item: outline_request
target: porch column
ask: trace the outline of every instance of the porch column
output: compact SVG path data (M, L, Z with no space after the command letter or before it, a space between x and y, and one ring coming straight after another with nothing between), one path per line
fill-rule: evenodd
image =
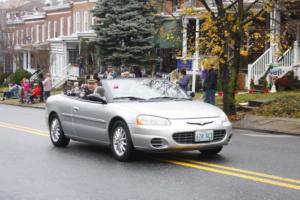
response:
M278 3L273 9L271 13L270 14L270 28L271 34L270 47L275 47L272 51L270 58L270 63L273 63L271 62L276 61L276 57L280 55L277 55L278 44L280 35L281 18L281 14Z
M300 62L300 51L299 47L300 37L300 24L297 24L297 28L296 41L294 43L294 58L293 63L296 64Z
M27 57L28 55L27 60L27 69L31 69L31 52L29 51L27 51Z
M17 57L14 53L13 58L13 72L16 72L17 66Z
M27 51L23 51L23 69L26 70L27 66Z
M195 51L194 56L193 69L192 86L192 92L195 92L196 88L196 73L199 68L199 33L200 29L199 22L201 20L197 19L196 20L196 24L195 41Z
M184 18L183 21L183 42L182 51L182 55L183 59L185 59L187 55L187 27L188 19Z

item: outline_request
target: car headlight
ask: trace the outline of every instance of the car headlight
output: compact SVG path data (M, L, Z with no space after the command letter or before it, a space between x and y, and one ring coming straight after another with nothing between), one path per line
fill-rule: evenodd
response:
M157 126L167 126L171 125L171 124L170 120L169 120L165 118L158 117L146 115L141 115L137 116L136 120L136 124L139 125Z
M222 123L230 123L230 122L227 116L223 111L220 116L221 117Z

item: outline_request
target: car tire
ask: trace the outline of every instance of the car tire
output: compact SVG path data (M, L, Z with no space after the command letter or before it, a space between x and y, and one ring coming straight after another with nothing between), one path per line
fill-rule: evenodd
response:
M221 151L223 147L218 147L213 149L199 150L201 153L201 154L205 155L209 155L207 156L211 155L215 155L221 152Z
M133 156L134 152L133 144L132 141L129 129L125 122L120 120L114 123L110 133L111 147L112 152L114 157L118 160L123 162L131 160Z
M70 138L67 138L64 134L61 124L61 123L57 115L53 115L55 116L52 116L49 125L50 123L50 138L54 146L59 147L65 147L69 144L70 140Z

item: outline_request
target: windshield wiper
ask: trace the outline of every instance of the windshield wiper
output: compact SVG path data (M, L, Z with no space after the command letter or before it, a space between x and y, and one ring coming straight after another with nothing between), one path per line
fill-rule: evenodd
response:
M120 100L124 99L135 100L146 100L143 98L131 96L123 96L121 97L116 97L112 99L115 100Z

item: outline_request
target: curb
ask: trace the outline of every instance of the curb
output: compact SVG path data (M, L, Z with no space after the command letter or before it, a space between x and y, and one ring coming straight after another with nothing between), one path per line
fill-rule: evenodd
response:
M293 133L287 132L283 132L271 130L260 129L250 128L232 127L234 128L232 129L239 130L246 130L258 132L262 133L266 133L280 135L287 135L296 136L300 136L300 134Z
M300 120L292 118L273 117L265 116L259 116L247 114L240 120L233 123L233 127L234 129L247 130L266 133L283 135L287 135L300 136Z
M32 106L28 105L17 104L7 103L0 103L0 105L5 105L14 106L23 107L30 108L39 109L43 109L44 111L45 107Z

